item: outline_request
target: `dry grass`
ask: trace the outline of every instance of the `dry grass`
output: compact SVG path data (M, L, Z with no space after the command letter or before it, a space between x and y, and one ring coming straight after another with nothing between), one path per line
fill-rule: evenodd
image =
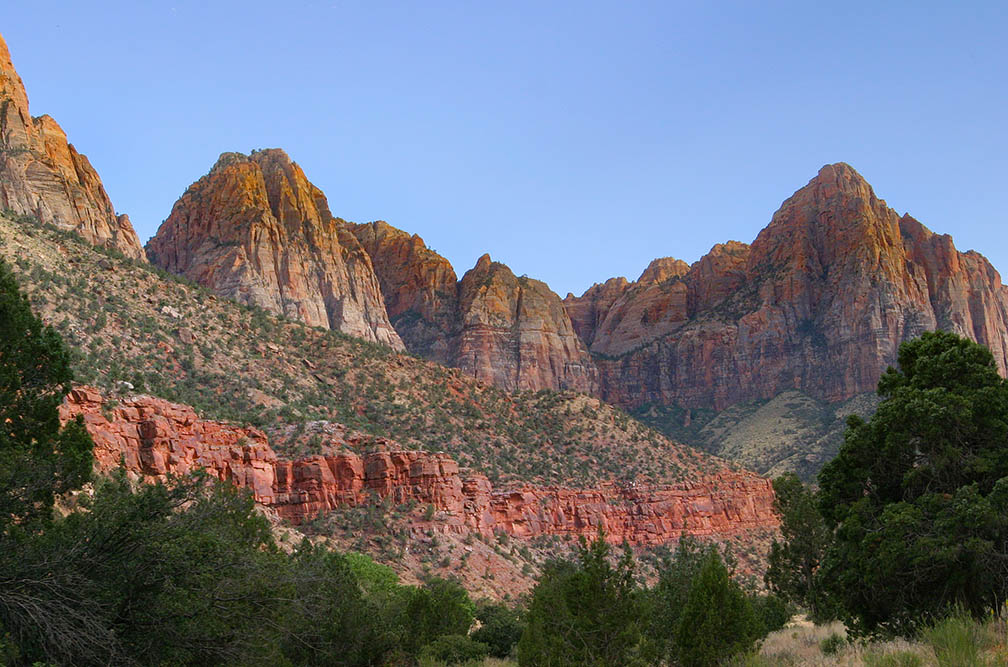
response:
M745 659L741 664L752 666L796 666L937 667L969 667L973 665L988 667L1008 664L1008 624L1002 620L993 620L983 623L954 618L943 622L925 633L917 640L898 639L872 642L847 641L845 627L838 622L818 627L801 618L797 618L787 627L769 635L763 643L758 654ZM845 639L836 652L831 654L824 653L823 649L833 635Z

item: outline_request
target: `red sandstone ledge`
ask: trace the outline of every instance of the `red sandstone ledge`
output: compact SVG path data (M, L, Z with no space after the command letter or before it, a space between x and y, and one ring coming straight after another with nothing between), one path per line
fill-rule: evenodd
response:
M724 470L696 481L664 486L626 486L607 483L591 489L528 486L497 491L483 474L469 474L463 479L457 463L446 453L398 451L353 454L315 455L292 461L279 458L262 431L199 418L192 408L148 396L129 397L110 409L99 391L88 386L73 389L60 409L63 421L81 416L95 443L96 468L104 472L124 466L146 482L203 468L213 476L251 490L256 501L275 510L280 516L297 523L342 506L367 504L376 497L398 503L412 501L435 506L439 518L427 526L444 532L492 534L499 530L516 537L565 534L593 536L600 525L612 541L651 546L675 540L684 534L725 538L778 527L779 521L772 508L774 496L770 481L753 473Z

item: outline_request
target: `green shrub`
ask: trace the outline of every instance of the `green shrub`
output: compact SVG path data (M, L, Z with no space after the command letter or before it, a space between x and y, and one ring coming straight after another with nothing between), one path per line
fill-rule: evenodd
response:
M833 633L821 641L819 645L821 652L825 655L835 655L840 651L846 642L844 637L837 633Z
M517 610L512 609L502 604L492 603L486 603L479 605L476 615L482 626L471 634L472 639L487 645L492 656L502 658L509 656L513 648L521 637L524 628Z
M699 574L690 589L674 637L678 663L686 667L705 667L721 664L735 656L749 652L753 647L762 630L749 599L737 584L730 577L727 569L716 551L712 551L707 557Z
M975 665L980 666L986 664L980 654L987 644L987 638L980 625L974 621L963 611L952 615L936 624L922 633L922 639L933 648L940 666L971 667Z
M463 635L443 635L423 648L419 656L421 663L432 661L438 661L449 664L458 664L478 660L482 660L489 655L489 649L487 645Z
M757 616L763 625L765 633L773 632L782 628L787 624L792 615L792 608L780 597L772 594L757 596L752 599L753 606Z

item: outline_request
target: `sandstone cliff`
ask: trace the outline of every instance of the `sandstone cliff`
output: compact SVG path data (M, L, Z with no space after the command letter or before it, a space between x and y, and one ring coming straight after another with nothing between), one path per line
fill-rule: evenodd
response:
M501 531L524 538L555 534L593 535L601 525L611 541L645 545L663 544L686 534L724 538L776 528L778 521L772 510L773 492L769 481L750 473L721 469L695 481L670 486L632 487L607 484L593 489L529 486L497 492L484 475L461 473L457 464L445 454L410 451L379 451L362 455L351 451L359 442L352 436L339 442L327 442L329 453L292 461L278 458L261 431L200 419L191 408L146 396L131 397L111 408L96 390L82 386L73 390L60 410L63 421L81 416L95 443L96 466L105 472L123 464L130 473L148 482L202 468L215 477L249 489L259 503L276 510L283 517L299 522L338 507L372 502L373 495L400 504L411 500L435 506L440 519L423 528L461 534L473 532L489 536ZM395 443L382 441L390 449Z
M886 205L855 170L843 163L823 167L817 176L785 202L751 246L735 242L719 245L686 272L650 270L635 284L607 283L564 301L599 366L602 397L628 408L648 403L721 408L740 402L767 399L794 388L820 399L839 401L874 390L881 372L894 362L899 343L934 328L958 332L990 347L1003 373L1008 355L1008 294L997 272L979 253L958 253L950 237L936 235L908 216L900 216Z
M509 390L572 389L591 393L596 387L595 371L585 346L578 337L559 297L540 281L515 276L509 268L485 256L458 282L449 261L428 249L420 236L410 235L383 222L355 225L353 231L371 257L381 284L391 321L411 352L463 370L471 376Z
M307 179L304 173L282 150L272 149L245 154L224 153L210 172L188 188L146 248L152 262L168 271L184 276L223 296L318 326L403 349L403 344L388 319L379 283L367 254L345 222L331 215L325 195Z
M549 389L572 389L589 393L596 388L595 371L585 347L575 332L558 296L543 282L524 277L516 277L508 267L484 255L459 283L459 309L461 326L454 365L475 377L508 389L532 390Z
M144 259L143 248L127 216L117 214L96 172L85 156L78 153L56 121L47 115L35 118L30 115L27 95L22 81L14 68L5 42L0 36L0 208L35 217L45 223L76 232L93 244L115 249L134 259Z
M455 338L459 330L457 276L449 261L429 249L418 235L411 235L379 220L373 223L350 225L351 229L370 257L379 280L390 320L409 351L429 359L451 366L456 352Z

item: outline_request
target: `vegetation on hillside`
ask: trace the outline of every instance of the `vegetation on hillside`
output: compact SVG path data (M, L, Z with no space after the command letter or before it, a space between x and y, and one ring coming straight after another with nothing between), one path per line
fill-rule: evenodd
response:
M645 479L667 484L725 467L723 462L676 444L622 412L588 396L567 392L508 393L465 377L459 372L336 332L311 327L231 302L149 265L127 260L117 253L89 245L74 234L39 225L31 218L0 215L0 254L7 257L37 312L79 352L72 365L78 381L94 384L112 393L132 389L194 406L205 416L264 427L281 453L300 455L318 451L326 439L320 421L339 422L371 436L392 438L404 447L450 452L462 465L484 472L497 484L512 481L588 485L604 479Z
M824 464L836 456L843 441L847 416L854 414L867 419L877 407L878 399L872 395L860 395L839 404L833 404L813 398L796 390L789 390L769 400L731 406L720 412L709 409L690 409L672 405L646 404L630 411L634 417L678 442L684 443L768 476L776 476L792 472L805 482L812 482Z

